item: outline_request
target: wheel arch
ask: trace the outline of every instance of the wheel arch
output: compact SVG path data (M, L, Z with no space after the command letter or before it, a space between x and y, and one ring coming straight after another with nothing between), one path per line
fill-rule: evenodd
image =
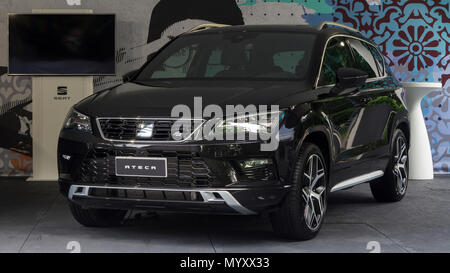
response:
M403 120L404 121L401 121L397 124L396 128L400 129L405 135L406 136L408 145L410 144L410 130L409 123L407 121Z
M391 151L391 145L396 129L400 129L405 135L407 140L408 145L410 145L410 124L407 116L407 112L405 111L401 111L403 112L397 113L397 114L393 121L391 127L390 125L389 140L388 138L389 144L389 151Z
M312 143L318 146L322 153L326 162L325 163L327 167L328 172L328 176L330 176L332 168L333 162L333 151L330 134L326 126L324 125L316 125L305 130L300 140L298 141L294 156L298 157L302 146L306 143ZM295 160L293 160L293 165L295 164Z
M329 139L323 131L317 130L318 131L313 131L306 135L302 143L312 143L318 146L319 148L322 152L329 170L331 158L330 155L330 146Z

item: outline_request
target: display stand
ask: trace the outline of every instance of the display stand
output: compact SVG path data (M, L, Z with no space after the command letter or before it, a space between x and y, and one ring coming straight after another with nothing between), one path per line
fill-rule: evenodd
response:
M33 166L33 175L26 181L58 181L57 160L57 146L59 133L65 118L69 110L74 104L93 93L93 76L32 76L32 102L33 120L32 124L33 152L32 160ZM54 13L65 13L70 14L93 13L93 10L81 10L71 9L69 10L33 10L33 13L43 13L47 14Z
M406 101L410 123L410 140L409 163L409 179L432 180L434 177L432 155L426 126L424 120L421 105L422 98L431 91L437 90L442 88L442 83L418 82L406 82L402 84L406 90Z

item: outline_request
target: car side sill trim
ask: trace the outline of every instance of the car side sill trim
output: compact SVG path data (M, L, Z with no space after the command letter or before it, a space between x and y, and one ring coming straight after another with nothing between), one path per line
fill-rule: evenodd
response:
M331 192L335 192L341 190L355 186L359 184L365 183L383 176L385 171L379 170L377 171L376 171L352 178L341 182L335 185L331 190Z
M73 200L74 196L84 197L88 198L90 195L90 189L100 188L101 189L139 190L150 191L178 192L184 191L187 192L197 192L201 195L204 200L203 203L225 202L225 204L239 213L245 215L253 215L258 213L248 209L238 202L236 199L229 191L218 188L217 189L213 188L198 189L192 188L169 189L165 188L156 188L134 187L110 186L82 185L71 185L69 191L68 196L69 200Z

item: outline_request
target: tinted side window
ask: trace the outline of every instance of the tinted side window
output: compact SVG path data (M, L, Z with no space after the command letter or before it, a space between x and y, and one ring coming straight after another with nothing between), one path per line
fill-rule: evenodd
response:
M319 86L330 85L336 83L336 74L339 68L348 67L354 67L353 58L351 52L344 38L338 37L330 40L325 51L324 59L322 64L322 68L320 73Z
M372 54L367 43L362 42L358 40L353 39L349 39L349 44L352 49L355 60L355 67L364 71L368 73L368 78L374 78L379 76L379 65Z
M384 60L380 53L379 52L374 46L370 45L369 44L369 48L372 53L372 54L375 58L376 61L379 66L379 74L380 76L384 76L385 75L384 64Z

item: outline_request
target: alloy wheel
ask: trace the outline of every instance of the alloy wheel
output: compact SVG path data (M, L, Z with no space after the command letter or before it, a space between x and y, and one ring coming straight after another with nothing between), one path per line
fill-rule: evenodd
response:
M396 182L397 190L400 195L403 195L406 191L408 179L408 169L407 165L408 155L406 140L402 137L396 139L393 171L392 169Z
M326 177L324 165L320 156L313 154L308 159L304 173L305 181L304 185L302 189L302 196L305 203L305 208L304 215L306 224L311 231L315 231L319 228L324 216L326 208Z

